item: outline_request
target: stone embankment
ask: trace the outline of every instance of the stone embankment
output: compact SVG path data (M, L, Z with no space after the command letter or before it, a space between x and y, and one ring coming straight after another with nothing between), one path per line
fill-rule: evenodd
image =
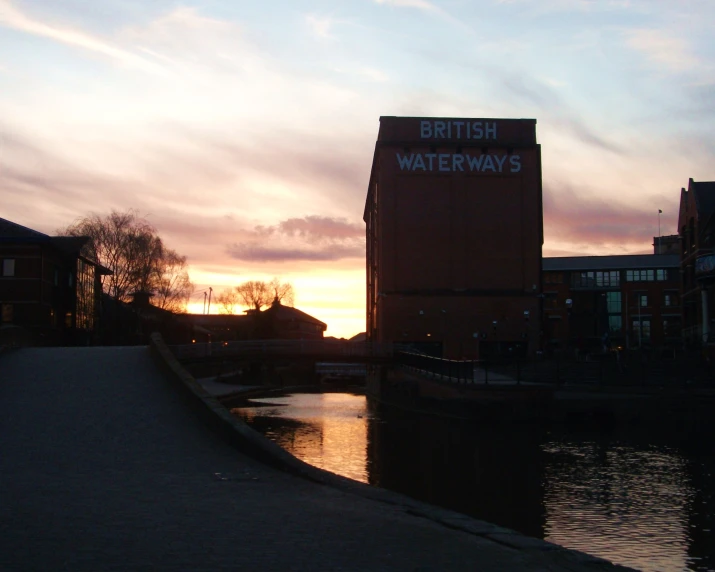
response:
M429 570L442 571L615 570L624 568L486 523L332 475L300 462L235 419L182 370L157 337L150 348L21 348L0 355L0 491L0 569L69 571L124 570Z

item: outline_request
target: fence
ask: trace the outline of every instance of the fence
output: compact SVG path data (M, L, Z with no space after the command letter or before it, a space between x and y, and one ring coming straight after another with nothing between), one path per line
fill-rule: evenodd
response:
M392 344L366 343L361 343L326 340L254 340L250 341L237 341L202 343L169 346L178 360L197 358L222 357L272 357L313 356L322 358L331 357L380 358L388 358L392 356Z
M562 385L643 386L662 387L713 384L713 371L697 352L684 352L667 356L644 351L628 352L607 352L588 361L558 355L548 359L525 359L496 361L450 360L409 352L399 352L395 355L398 366L414 373L442 381L460 384L511 384L532 383Z

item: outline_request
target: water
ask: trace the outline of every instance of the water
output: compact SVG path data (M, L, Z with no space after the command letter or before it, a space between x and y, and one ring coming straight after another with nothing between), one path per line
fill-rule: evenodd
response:
M530 426L512 429L492 427L389 409L370 403L362 396L340 393L294 395L253 400L256 406L232 411L294 455L314 465L360 481L396 491L571 548L577 549L645 571L715 571L715 536L713 530L715 507L715 455L712 434L648 430L606 433L540 430Z

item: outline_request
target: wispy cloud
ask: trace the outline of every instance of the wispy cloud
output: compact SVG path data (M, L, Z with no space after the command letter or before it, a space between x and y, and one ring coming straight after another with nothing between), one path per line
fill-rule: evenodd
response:
M642 53L652 62L671 71L678 72L690 71L700 65L700 61L693 53L688 43L684 39L670 35L665 30L651 29L632 29L624 32L626 39L626 43L629 47Z
M331 17L323 17L310 14L305 17L305 22L313 35L321 39L335 40L335 37L332 32L334 21Z
M463 22L445 10L434 3L426 0L374 0L376 4L392 6L399 8L406 8L419 10L429 15L438 16L463 29L470 30Z
M13 29L37 36L47 38L63 44L76 47L105 56L123 65L150 73L161 74L165 73L162 67L132 52L116 46L102 39L86 33L65 27L55 26L30 18L14 6L10 0L0 0L0 26Z
M550 182L545 185L543 200L545 239L545 243L571 244L571 251L580 254L592 254L608 252L622 253L643 250L644 246L650 243L657 230L656 208L670 205L673 212L678 208L671 204L675 199L675 194L669 199L664 196L658 206L649 210L642 206L635 207L611 198L599 198L596 192L591 196L592 189L582 186L576 187L570 184Z
M242 241L230 245L227 249L228 254L235 259L252 262L299 261L335 261L347 258L360 258L364 256L364 226L343 219L311 215L301 218L293 218L284 220L273 226L258 226L244 236Z

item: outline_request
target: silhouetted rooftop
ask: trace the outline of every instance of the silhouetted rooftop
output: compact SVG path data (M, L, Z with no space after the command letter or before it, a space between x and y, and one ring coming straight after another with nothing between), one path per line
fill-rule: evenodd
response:
M676 254L659 255L651 254L644 254L640 255L581 256L571 257L543 257L543 271L594 270L638 269L645 268L680 268L680 257Z

